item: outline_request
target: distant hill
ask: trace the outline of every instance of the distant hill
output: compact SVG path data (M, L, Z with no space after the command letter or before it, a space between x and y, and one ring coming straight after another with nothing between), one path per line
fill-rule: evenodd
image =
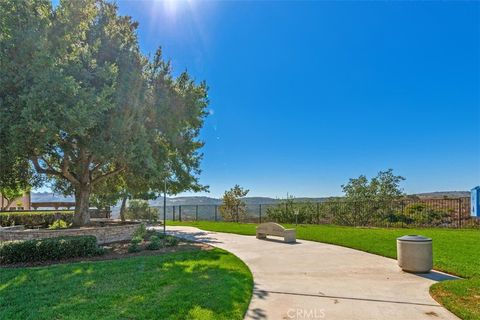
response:
M167 197L167 206L178 205L219 205L223 202L220 198L216 198L203 196L186 196L184 197ZM248 205L269 204L274 204L279 203L282 199L266 197L246 197L242 200ZM321 202L326 200L329 198L316 198L300 197L294 199L297 201L304 201ZM149 202L151 206L163 206L163 196Z
M31 201L34 202L72 202L74 201L74 197L65 197L61 195L53 194L55 193L39 192L41 193L32 192L31 195Z
M217 198L202 196L184 196L182 197L167 197L167 206L188 205L218 205L222 203L221 199ZM415 195L421 198L448 198L469 197L471 192L465 191L442 191L440 192L420 193ZM31 193L32 202L43 202L66 201L74 201L74 197L65 197L51 193ZM247 197L243 199L247 205L270 204L275 204L281 201L282 199L266 197ZM328 197L296 197L295 200L300 202L304 201L319 202L327 201ZM149 202L151 206L163 206L163 196Z
M470 197L470 192L468 191L440 191L438 192L423 193L415 194L415 195L421 198L453 198Z

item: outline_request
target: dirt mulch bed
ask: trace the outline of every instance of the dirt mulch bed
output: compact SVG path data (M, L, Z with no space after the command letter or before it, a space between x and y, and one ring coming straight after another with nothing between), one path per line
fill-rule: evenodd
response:
M0 265L0 268L18 268L31 267L46 266L58 264L64 264L81 262L99 261L121 259L142 256L148 256L161 255L169 253L178 252L197 250L210 250L214 248L206 244L182 241L180 241L178 245L171 247L165 247L158 250L145 250L144 245L140 245L142 251L133 253L129 253L128 250L130 243L129 241L122 241L103 245L107 250L103 255L87 257L81 257L58 260L42 261L25 263L7 264Z

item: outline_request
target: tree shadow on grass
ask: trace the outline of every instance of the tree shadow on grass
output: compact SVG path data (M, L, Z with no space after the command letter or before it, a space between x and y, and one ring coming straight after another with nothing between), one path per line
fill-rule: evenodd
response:
M252 277L250 271L238 258L220 249L204 251L181 252L159 256L146 256L120 260L82 263L35 268L3 270L0 276L0 319L32 319L116 319L242 319L248 307L252 291Z

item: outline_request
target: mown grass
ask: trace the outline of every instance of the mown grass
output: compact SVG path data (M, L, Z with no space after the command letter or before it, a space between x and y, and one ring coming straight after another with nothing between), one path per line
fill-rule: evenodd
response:
M431 287L431 293L434 298L457 315L464 319L480 319L480 230L441 229L435 228L409 229L361 228L326 225L292 225L286 224L283 226L296 228L298 238L344 246L396 259L396 238L406 234L420 234L433 239L434 268L438 270L459 276L466 279L440 282ZM169 225L190 225L206 230L247 235L254 235L256 225L224 222L170 222Z
M248 268L240 259L225 251L219 249L182 252L153 256L142 256L117 260L56 265L45 267L14 269L0 269L0 319L242 319L248 307L252 292L253 282L252 276Z

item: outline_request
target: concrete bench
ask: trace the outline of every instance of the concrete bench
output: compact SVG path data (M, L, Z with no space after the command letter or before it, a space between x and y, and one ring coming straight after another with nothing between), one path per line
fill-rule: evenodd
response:
M285 242L292 243L296 242L296 233L295 229L286 229L282 226L276 223L269 222L267 223L263 223L256 227L256 238L261 239L266 239L267 235L283 237Z

